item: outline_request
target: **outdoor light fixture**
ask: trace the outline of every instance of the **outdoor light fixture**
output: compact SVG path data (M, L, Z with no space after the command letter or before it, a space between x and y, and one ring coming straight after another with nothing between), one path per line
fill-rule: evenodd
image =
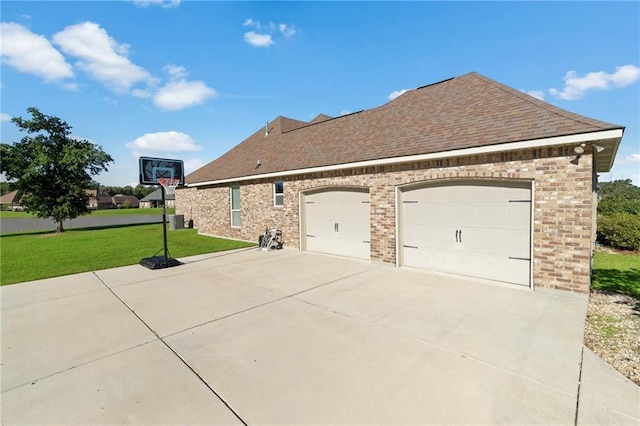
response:
M583 143L574 147L574 152L579 155L584 153L587 143ZM594 143L589 143L593 148L598 153L602 152L605 148L599 145L593 144Z

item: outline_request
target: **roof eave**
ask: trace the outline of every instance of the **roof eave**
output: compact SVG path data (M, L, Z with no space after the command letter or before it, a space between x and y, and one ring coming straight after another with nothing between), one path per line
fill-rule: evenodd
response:
M605 152L609 146L612 154L610 160L602 161L602 167L597 167L597 172L605 172L611 169L623 132L624 128L614 128L614 129L545 138L468 148L424 154L379 159L348 163L291 170L253 175L240 176L200 182L186 183L186 187L197 187L259 179L265 179L295 175L339 170L363 167L367 167L446 158L466 156L542 147L573 144L606 142Z

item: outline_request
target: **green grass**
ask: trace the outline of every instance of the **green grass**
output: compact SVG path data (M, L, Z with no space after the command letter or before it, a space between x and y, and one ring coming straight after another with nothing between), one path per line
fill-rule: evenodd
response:
M594 262L592 288L599 291L618 293L633 296L640 299L640 255L636 254L613 254L601 252L596 252Z
M162 226L158 224L147 225L125 226L100 229L70 230L63 233L16 234L0 236L0 285L10 284L70 274L135 264L145 257L150 257L163 248ZM246 247L250 247L255 244L198 235L195 229L167 230L168 247L172 257L177 258L193 255Z
M162 208L133 208L129 209L115 209L97 210L93 210L90 215L95 216L127 215L147 215L162 214ZM0 218L35 218L35 215L25 212L0 211ZM173 208L167 208L166 214L175 214L175 209Z

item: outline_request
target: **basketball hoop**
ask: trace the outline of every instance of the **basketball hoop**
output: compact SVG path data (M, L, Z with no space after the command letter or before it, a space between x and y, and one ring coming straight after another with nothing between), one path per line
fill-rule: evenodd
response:
M175 188L179 185L180 181L179 179L165 178L158 178L157 181L159 184L163 186L166 195L174 195L175 193Z

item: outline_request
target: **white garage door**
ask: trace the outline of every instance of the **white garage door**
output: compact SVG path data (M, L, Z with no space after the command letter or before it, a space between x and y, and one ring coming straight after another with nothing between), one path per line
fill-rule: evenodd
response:
M401 264L409 266L524 285L529 285L531 255L531 188L529 183L498 181L489 181L434 185L403 191L401 195Z
M306 250L370 260L370 200L368 191L351 189L330 189L305 195L304 200L305 217L304 228Z

